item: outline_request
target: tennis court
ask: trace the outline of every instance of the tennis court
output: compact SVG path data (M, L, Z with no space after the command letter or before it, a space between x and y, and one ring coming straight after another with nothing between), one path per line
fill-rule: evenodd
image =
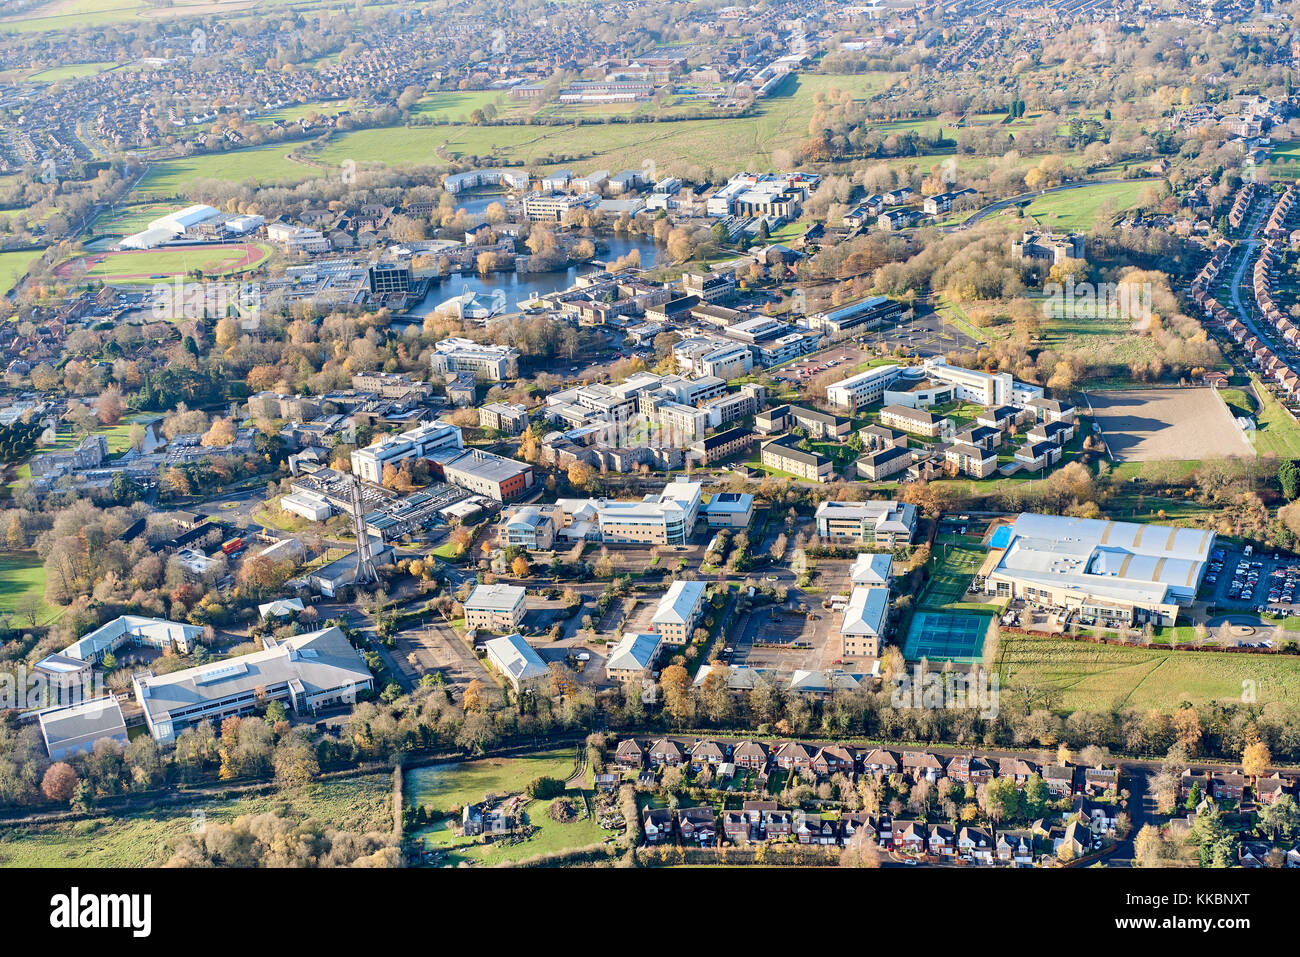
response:
M949 660L960 663L969 663L982 660L985 639L993 616L988 614L919 612L913 617L903 648L904 657L908 660Z
M951 604L963 601L973 578L983 559L984 552L977 548L955 544L936 544L934 548L937 560L932 577L922 596L919 607L929 609L942 609Z

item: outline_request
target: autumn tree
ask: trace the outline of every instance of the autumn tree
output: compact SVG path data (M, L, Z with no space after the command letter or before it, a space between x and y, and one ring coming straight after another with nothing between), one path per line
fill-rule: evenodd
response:
M79 778L76 772L68 763L59 761L53 764L46 770L41 783L41 790L45 797L51 801L59 803L69 803L75 793Z

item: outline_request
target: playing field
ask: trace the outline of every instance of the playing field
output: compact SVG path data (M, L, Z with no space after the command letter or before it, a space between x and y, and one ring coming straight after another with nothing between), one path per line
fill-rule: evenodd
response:
M75 282L82 278L99 280L110 283L140 283L186 275L196 269L209 278L238 275L257 267L269 257L272 248L258 242L221 245L197 245L146 250L130 250L94 253L72 258L58 265L54 271L60 278Z
M1252 459L1256 452L1224 404L1209 388L1174 388L1088 393L1088 400L1110 454L1118 461L1183 460L1192 457L1201 459L1232 456Z
M998 665L1004 693L1028 694L1033 707L1045 706L1057 712L1115 707L1172 710L1185 700L1197 706L1210 701L1241 702L1244 694L1253 694L1260 705L1295 700L1300 693L1300 658L1286 655L1233 654L1209 651L1186 651L1101 644L1055 637L1004 634L1000 640Z
M1110 215L1118 215L1134 205L1143 189L1152 186L1149 182L1136 181L1083 187L1043 195L1033 200L1027 207L1027 213L1043 226L1056 230L1089 230L1103 211L1108 211Z
M903 646L904 657L908 660L949 660L961 663L968 663L983 660L984 644L993 616L988 614L918 612L913 618Z

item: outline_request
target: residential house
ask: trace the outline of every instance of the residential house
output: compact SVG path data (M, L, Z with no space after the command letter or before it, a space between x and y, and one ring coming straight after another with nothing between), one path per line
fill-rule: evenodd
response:
M949 763L946 772L948 777L962 783L972 782L977 785L986 783L992 780L994 773L993 769L989 761L981 756L971 755L964 755L953 758Z
M644 765L645 751L635 739L628 738L619 742L615 752L615 760L617 765L622 768L640 768Z
M902 770L914 780L924 779L933 783L944 775L944 765L935 755L921 751L905 751L902 755Z
M649 759L652 767L661 767L665 766L680 767L685 763L685 757L682 747L676 742L667 738L661 738L654 742L649 748Z
M747 741L736 746L733 753L733 762L738 768L761 771L767 767L769 756L767 747L759 742Z
M854 769L854 757L846 748L839 746L828 746L819 749L812 759L810 767L817 776L823 778L839 773L851 774Z
M712 807L704 806L679 810L678 826L683 841L703 846L710 846L716 843L717 837L716 818Z
M1048 765L1043 768L1042 777L1050 793L1057 797L1067 796L1073 793L1074 769L1067 765Z
M646 844L657 844L673 839L673 811L668 808L647 808L643 815L643 826Z
M961 859L974 861L987 864L992 862L994 853L994 842L992 834L985 827L971 826L963 826L957 834L956 847L957 856Z

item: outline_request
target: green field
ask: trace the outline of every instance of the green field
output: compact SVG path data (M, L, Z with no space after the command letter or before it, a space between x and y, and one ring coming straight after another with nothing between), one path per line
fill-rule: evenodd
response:
M1027 213L1042 225L1055 230L1073 230L1086 231L1092 228L1104 205L1110 203L1116 213L1124 211L1134 205L1142 191L1150 186L1149 182L1135 181L1122 183L1091 186L1045 194L1033 200L1027 207Z
M529 782L540 775L567 780L575 770L575 750L559 749L522 757L486 759L414 769L407 772L405 800L409 806L423 805L444 814L453 808L481 801L488 794L503 796L521 793ZM548 801L528 801L523 809L528 823L538 828L527 839L513 843L503 837L488 843L476 837L458 837L454 835L447 817L415 832L412 837L422 840L427 847L443 849L448 853L440 863L450 866L466 863L493 865L514 862L533 856L593 845L613 836L585 813L590 793L571 789L568 795L579 811L579 818L569 823L557 823L547 815Z
M57 81L95 75L112 68L115 64L111 61L94 62L71 64L50 68L33 75L28 79L34 82L52 83Z
M416 103L411 110L412 116L437 118L452 123L467 122L472 111L490 104L495 104L499 114L503 115L514 111L520 101L511 101L507 92L500 90L475 90L471 91L440 91L428 94Z
M144 230L150 222L176 211L180 208L175 204L147 202L134 203L114 208L105 212L95 221L94 231L101 234L121 234L126 235Z
M538 777L544 776L567 780L575 771L576 752L569 747L516 758L490 758L472 761L436 765L411 770L406 774L405 801L411 806L422 805L444 813L453 808L480 801L489 793L500 795L521 793L529 782Z
M392 829L391 775L381 774L312 784L283 795L225 800L202 801L120 817L106 815L79 821L37 826L6 826L0 829L0 867L148 867L165 863L179 839L196 826L195 812L201 812L208 823L225 823L240 815L266 813L286 806L297 819L313 817L341 829L363 833L377 831L387 833Z
M34 552L0 553L0 614L12 615L22 596L32 595L39 599L37 611L37 625L43 625L57 617L63 610L45 603L46 574L44 564ZM28 627L30 622L26 620L15 620L14 626L18 628Z
M1256 395L1260 396L1261 406L1257 415L1255 438L1256 452L1261 455L1273 455L1279 458L1300 458L1300 424L1296 419L1260 381L1257 376L1252 374Z
M0 252L0 295L7 295L17 284L27 272L33 262L39 258L44 250L20 250L22 251Z
M183 276L196 269L201 270L206 277L222 277L238 275L254 269L271 255L272 248L266 244L254 243L261 256L253 262L245 264L246 249L243 245L162 248L140 252L132 251L95 253L65 261L56 267L60 276L71 279L76 277L75 264L78 259L90 260L90 264L82 275L88 278L114 282L149 282L160 276L166 277Z
M1199 704L1212 701L1241 702L1244 682L1254 682L1259 704L1296 700L1300 692L1300 657L1187 651L1100 644L1055 637L1003 635L1000 642L998 666L1005 693L1027 692L1039 707L1045 697L1050 709L1063 712L1114 707L1172 710L1184 701Z
M133 194L143 198L186 197L191 193L196 182L206 179L240 183L253 181L260 185L289 185L327 175L333 171L323 171L287 158L287 153L299 144L277 143L254 148L165 160L155 163Z
M445 165L436 152L441 148L447 156L491 158L495 162L553 167L596 168L640 168L647 157L663 165L679 159L690 163L740 168L770 169L773 150L795 147L806 138L815 93L839 89L861 99L883 87L887 74L836 75L802 75L773 97L762 100L753 115L737 119L708 119L646 124L619 123L560 126L461 126L419 127L355 131L335 137L325 147L310 154L313 159L336 167L349 158L358 164ZM473 100L465 100L448 109L473 110ZM553 160L556 154L580 159ZM498 94L492 90L488 103ZM424 112L439 113L435 107Z

